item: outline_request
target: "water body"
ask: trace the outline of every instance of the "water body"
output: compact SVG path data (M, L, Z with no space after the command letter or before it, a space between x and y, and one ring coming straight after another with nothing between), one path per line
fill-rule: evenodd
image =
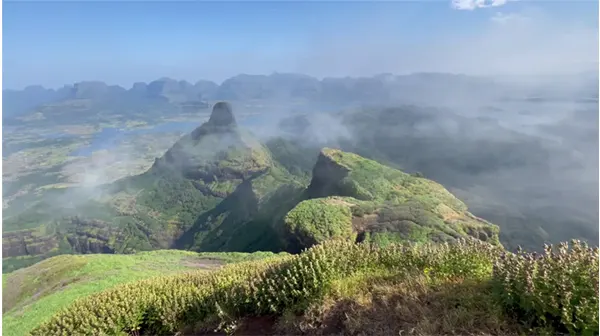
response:
M98 133L94 134L91 144L88 146L80 148L70 154L74 156L90 156L93 152L103 150L108 150L115 147L128 136L155 133L169 133L176 132L189 133L201 124L197 122L169 122L146 128L132 129L104 128ZM252 116L241 119L240 123L242 126L251 128L261 123L266 116Z

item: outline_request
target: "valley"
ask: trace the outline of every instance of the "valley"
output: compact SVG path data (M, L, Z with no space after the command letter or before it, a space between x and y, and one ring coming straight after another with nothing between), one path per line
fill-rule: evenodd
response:
M105 336L525 336L600 336L600 168L600 92L597 1L444 0L428 1L4 1L2 21L2 336L100 335Z
M234 301L226 303L229 314L268 314L294 311L289 302L303 302L303 316L269 323L267 333L325 332L338 310L317 310L320 300L356 305L367 295L377 300L397 300L384 293L390 290L441 298L442 305L426 313L436 315L438 309L454 311L450 303L459 299L471 315L484 310L498 319L485 322L500 334L517 335L524 327L501 312L506 309L491 298L495 290L507 291L510 284L491 281L502 275L491 267L505 251L515 251L519 245L530 251L542 250L543 244L579 238L572 256L584 267L598 252L584 244L597 244L594 225L590 174L578 175L594 148L588 141L598 130L580 121L598 117L588 112L594 103L579 105L577 114L559 108L543 123L527 123L531 115L499 104L485 118L471 109L447 109L437 105L410 105L388 101L383 105L353 104L284 104L271 101L213 101L192 112L189 103L185 112L165 111L165 116L102 122L85 117L62 124L40 116L58 111L42 107L36 118L11 117L3 145L3 287L20 289L6 298L3 320L9 335L18 335L21 328L37 335L143 329L147 333L173 332L211 334L206 328L228 329L211 323L219 312L201 302L188 301L207 312L198 328L172 302L196 296L172 296L163 291L193 292L206 287L207 302L220 301L223 293L262 305L275 301L278 307L245 310ZM128 305L132 296L141 311L127 310L124 322L90 324L86 316L105 316L108 322L115 318L102 307ZM134 316L149 314L158 306L152 297L163 297L167 305L162 308L183 316L155 323ZM447 331L444 324L423 325L410 322L397 328L420 328L422 333ZM253 321L218 317L244 333ZM267 291L268 279L279 279L284 296ZM581 145L579 154L562 147L552 137ZM567 136L556 126L558 119L579 131ZM369 311L353 310L356 317L377 325ZM355 263L338 255L339 250L360 254ZM307 274L298 264L310 263L315 273ZM288 277L287 270L294 270L306 283ZM230 276L238 280L223 288L220 281ZM362 329L346 321L343 328L349 332ZM539 103L521 106L523 110L535 111ZM247 279L258 279L255 287L244 287ZM402 269L416 273L407 278L399 275ZM289 288L306 292L305 301ZM332 267L329 274L316 259ZM459 316L447 325L462 325ZM465 285L480 288L477 296ZM473 305L472 300L486 301L486 305ZM448 291L458 291L459 297L448 296ZM570 157L570 165L557 165ZM76 324L62 324L65 317ZM518 260L528 255L513 254ZM51 273L40 276L41 268ZM409 300L404 305L420 305ZM384 309L373 303L372 309Z

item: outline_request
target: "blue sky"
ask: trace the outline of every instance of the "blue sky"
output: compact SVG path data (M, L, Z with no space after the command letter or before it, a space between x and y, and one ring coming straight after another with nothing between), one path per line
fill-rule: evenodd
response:
M82 80L98 80L128 86L137 81L148 81L165 76L192 81L210 79L219 82L238 73L265 74L273 72L301 72L316 76L368 75L383 72L443 71L481 74L525 71L533 67L538 73L564 67L563 62L581 59L581 65L597 57L597 1L539 2L495 0L480 2L473 0L449 1L436 0L403 2L160 2L147 1L127 2L49 2L3 2L3 87L18 88L33 84L56 87ZM569 65L574 71L586 67Z

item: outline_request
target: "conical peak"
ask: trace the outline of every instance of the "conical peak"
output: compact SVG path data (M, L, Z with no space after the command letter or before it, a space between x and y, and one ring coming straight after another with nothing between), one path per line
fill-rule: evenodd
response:
M208 124L214 126L232 126L236 125L236 121L232 111L232 108L230 104L226 102L217 102L213 107L211 115L209 119Z

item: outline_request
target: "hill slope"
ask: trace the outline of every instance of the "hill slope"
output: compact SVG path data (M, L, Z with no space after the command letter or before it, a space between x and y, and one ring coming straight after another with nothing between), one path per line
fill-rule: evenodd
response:
M216 103L209 120L179 140L143 174L125 178L96 190L93 198L81 201L73 208L61 207L60 212L43 215L43 208L12 220L34 222L39 221L34 229L5 233L3 239L6 265L16 268L59 253L132 253L138 251L173 248L201 251L286 251L297 252L331 237L342 236L350 240L373 241L382 244L397 241L450 241L467 235L498 244L498 228L470 214L464 204L440 185L432 181L407 174L353 154L327 148L321 151L313 168L311 181L302 169L293 174L286 168L294 165L278 149L277 156L247 132L238 127L229 103ZM72 199L78 195L76 190L66 190Z
M286 225L292 236L302 248L311 246L333 237L339 237L377 242L383 244L402 241L425 242L429 241L440 242L451 241L468 235L498 245L499 228L484 220L476 217L467 211L467 206L439 184L427 179L410 175L355 154L327 148L321 151L314 169L312 180L306 191L308 199L297 205L285 218Z
M330 241L314 247L301 254L227 266L215 272L195 272L151 279L119 286L76 302L34 330L33 335L89 334L190 335L395 335L403 333L417 335L496 335L549 334L598 335L598 248L592 249L578 242L571 246L548 247L545 255L513 254L490 244L471 239L454 244L390 245L383 248L343 241Z
M190 271L207 272L218 268L225 264L271 257L273 253L261 252L252 254L240 253L200 253L172 250L160 250L129 255L66 255L50 258L32 266L3 275L3 335L23 335L57 312L71 304L74 300L125 283L148 278Z
M219 103L214 106L211 118L191 133L181 138L146 172L140 175L125 178L91 193L73 188L57 191L56 200L64 200L58 211L49 212L47 204L39 204L29 212L11 219L14 228L31 222L32 229L3 233L3 249L5 257L11 257L5 264L17 267L27 266L28 261L35 262L44 257L62 253L123 253L172 247L208 251L280 250L270 226L264 225L261 230L245 230L244 226L267 206L272 208L271 195L280 195L288 189L302 189L304 179L294 177L272 159L269 151L250 134L238 127L229 104ZM74 207L64 206L73 200L77 201Z

